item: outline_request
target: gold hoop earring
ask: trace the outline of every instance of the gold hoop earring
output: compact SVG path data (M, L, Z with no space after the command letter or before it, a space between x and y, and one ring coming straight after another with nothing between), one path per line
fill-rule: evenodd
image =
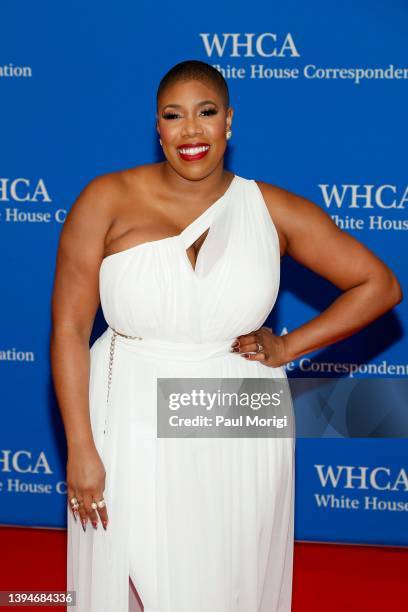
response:
M230 130L229 129L226 133L226 139L228 140L230 139L232 135L232 131Z

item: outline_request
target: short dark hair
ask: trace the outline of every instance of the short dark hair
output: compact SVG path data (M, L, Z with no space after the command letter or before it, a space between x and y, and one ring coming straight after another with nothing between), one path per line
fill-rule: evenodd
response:
M197 80L207 85L214 87L222 98L226 109L228 108L230 103L228 85L221 72L209 64L205 62L197 60L186 60L175 65L164 75L159 84L156 96L156 103L158 108L159 99L166 87L180 81Z

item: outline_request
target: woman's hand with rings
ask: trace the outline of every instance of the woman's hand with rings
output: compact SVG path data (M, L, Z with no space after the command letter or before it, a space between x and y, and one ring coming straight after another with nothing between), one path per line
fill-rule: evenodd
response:
M271 367L279 367L288 362L286 355L286 348L284 340L284 336L278 336L272 333L272 329L266 327L262 327L257 330L248 334L237 336L236 340L231 346L231 352L239 353L243 357L248 360L259 361L265 365Z
M80 516L82 525L85 532L88 519L88 517L96 530L99 516L105 531L108 523L108 517L106 504L103 498L103 493L105 486L105 470L99 455L96 450L78 446L74 448L71 447L68 453L67 472L67 494L68 502L75 519L78 512Z

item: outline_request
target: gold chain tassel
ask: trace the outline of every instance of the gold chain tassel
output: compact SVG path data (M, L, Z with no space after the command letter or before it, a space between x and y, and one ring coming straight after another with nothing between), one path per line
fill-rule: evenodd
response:
M124 337L128 339L136 339L141 340L144 338L137 336L129 336L118 332L111 327L113 333L111 338L109 350L109 356L108 375L107 398L107 405L109 405L109 399L112 380L112 376L114 356L116 340L117 335ZM104 429L104 434L106 433L106 429ZM105 428L106 426L106 420L105 422Z

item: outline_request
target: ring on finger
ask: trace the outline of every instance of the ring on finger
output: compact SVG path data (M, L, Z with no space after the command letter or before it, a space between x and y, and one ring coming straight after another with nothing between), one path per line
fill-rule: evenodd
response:
M91 504L92 509L102 508L105 507L106 504L104 499L102 499L98 502L93 501Z
M263 351L263 347L264 349L263 345L257 342L257 348L258 346L257 352L259 352Z

